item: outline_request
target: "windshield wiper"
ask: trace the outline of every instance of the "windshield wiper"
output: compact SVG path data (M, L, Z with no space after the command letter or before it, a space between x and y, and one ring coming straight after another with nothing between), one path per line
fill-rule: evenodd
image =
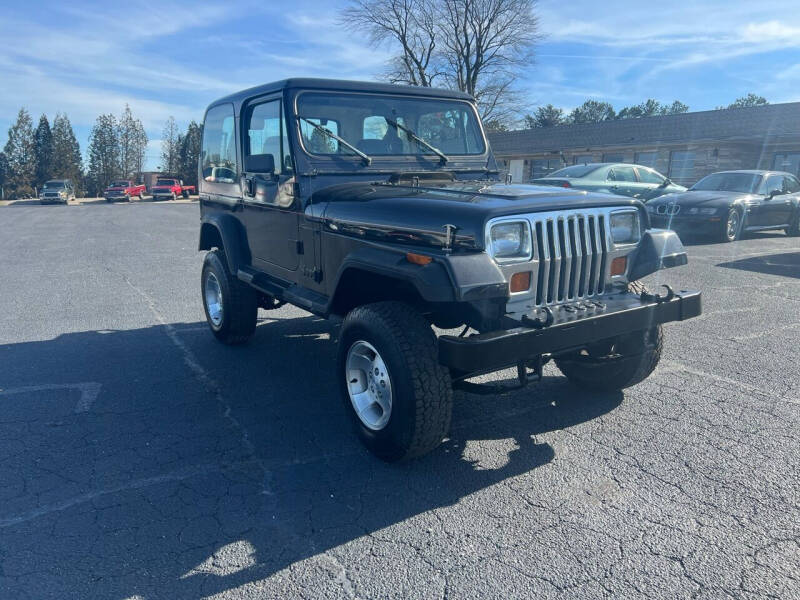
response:
M300 116L297 116L298 119L307 123L320 133L338 141L341 144L362 158L367 166L371 165L372 158L347 141L326 128L314 122L308 118Z
M404 132L409 137L432 152L440 157L442 164L446 164L450 158L441 151L430 144L409 128L395 120L384 117L387 123L395 128Z

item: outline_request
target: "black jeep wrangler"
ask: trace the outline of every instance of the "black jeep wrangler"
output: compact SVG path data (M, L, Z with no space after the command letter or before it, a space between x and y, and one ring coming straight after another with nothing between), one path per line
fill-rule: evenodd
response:
M555 188L504 184L471 98L458 92L370 83L307 79L291 79L243 91L214 102L206 111L200 168L201 250L208 250L202 271L201 290L208 323L216 338L229 345L245 342L255 331L258 309L273 309L288 303L335 321L338 340L337 386L364 444L379 457L391 461L418 456L435 448L449 431L453 386L476 386L467 378L516 366L519 386L540 378L543 364L551 359L572 382L593 390L616 390L641 382L655 369L663 346L661 324L700 315L700 292L645 289L635 281L661 268L686 264L686 253L674 232L649 229L645 207L635 199Z

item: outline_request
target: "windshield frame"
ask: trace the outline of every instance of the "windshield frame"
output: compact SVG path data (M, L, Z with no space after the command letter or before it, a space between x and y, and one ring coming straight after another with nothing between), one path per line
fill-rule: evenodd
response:
M731 171L721 171L716 173L712 173L702 178L689 188L689 191L701 191L722 192L748 194L756 194L765 179L765 175L761 173L746 173ZM709 189L697 188L696 186L705 180L716 176L746 176L751 178L752 185L748 191L724 189Z
M48 181L42 184L42 189L66 189L68 186L66 181L60 180L62 181L54 180L52 181Z
M551 178L579 179L585 177L601 169L605 166L609 169L608 165L595 163L593 164L574 165L569 165L550 173L540 179ZM569 175L559 175L559 173L568 169L577 169L582 168L588 169L580 175L575 176Z
M132 183L126 180L115 180L117 181L112 181L109 186L110 188L119 187L131 187Z
M172 186L177 185L177 179L171 178L159 178L161 179L157 179L154 185L157 186Z
M430 96L422 94L396 94L385 92L338 90L331 89L300 89L294 95L291 104L293 120L297 123L291 131L296 138L296 148L311 160L328 162L332 161L349 160L363 161L361 157L354 154L350 155L337 153L326 154L314 153L306 147L300 125L302 118L320 118L319 115L309 115L301 114L299 110L299 104L302 97L307 94L311 94L378 97L387 99L394 98L401 100L415 100L437 102L451 102L465 105L475 119L483 149L478 153L463 154L447 153L448 159L467 160L486 159L490 151L490 146L480 117L473 102L462 98ZM372 161L370 166L374 167L375 163L408 162L419 163L420 158L433 159L438 164L441 159L438 155L429 152L414 154L370 154ZM355 146L350 140L345 140Z

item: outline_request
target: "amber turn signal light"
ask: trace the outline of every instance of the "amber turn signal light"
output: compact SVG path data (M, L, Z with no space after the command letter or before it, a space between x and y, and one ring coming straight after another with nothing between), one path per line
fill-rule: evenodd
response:
M613 259L611 265L611 275L614 276L622 275L625 273L627 265L627 257L618 257Z
M521 272L516 273L511 277L510 286L510 291L513 293L526 291L530 288L531 276L531 271Z
M406 253L406 260L411 263L422 266L432 263L432 257L424 255L413 253Z

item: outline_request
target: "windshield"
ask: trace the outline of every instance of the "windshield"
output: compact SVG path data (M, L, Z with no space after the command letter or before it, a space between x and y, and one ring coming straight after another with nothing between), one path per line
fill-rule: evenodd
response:
M158 179L155 185L159 185L168 186L174 185L175 180L171 179Z
M699 181L689 189L696 191L725 191L747 193L753 193L757 188L761 180L761 175L748 173L715 173L704 178Z
M326 135L310 123L323 127L369 156L431 156L438 159L436 150L446 155L481 155L486 149L477 115L469 103L453 99L408 98L386 95L307 92L299 96L297 102L301 137L304 148L311 154L331 155L346 154L352 156L353 152L333 137Z
M61 181L49 181L43 184L43 189L52 189L65 188L66 186L65 182Z
M554 177L573 178L582 177L600 168L598 165L575 165L558 170L549 174L548 177Z
M116 181L111 183L110 187L128 187L129 183L128 181Z

